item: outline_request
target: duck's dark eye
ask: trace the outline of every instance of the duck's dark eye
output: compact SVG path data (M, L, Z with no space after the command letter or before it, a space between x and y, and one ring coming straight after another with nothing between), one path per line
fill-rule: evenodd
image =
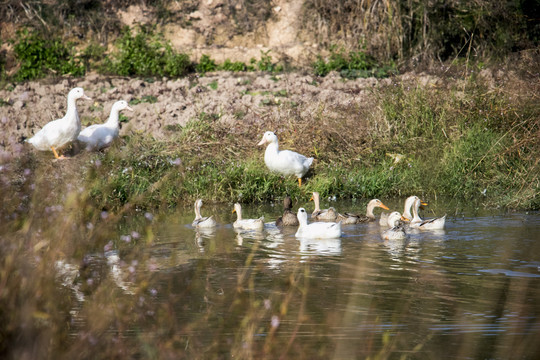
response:
M303 209L299 210L302 212L305 212L305 210Z

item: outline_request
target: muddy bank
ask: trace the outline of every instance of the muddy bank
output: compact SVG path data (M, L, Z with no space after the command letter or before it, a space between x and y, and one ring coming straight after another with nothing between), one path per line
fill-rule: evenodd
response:
M423 74L407 74L385 79L370 78L351 80L344 80L334 72L323 78L301 73L293 73L274 75L266 73L237 73L221 72L177 79L140 79L104 76L91 74L83 78L66 78L55 80L50 79L17 84L0 89L0 125L2 129L0 139L0 161L5 162L22 151L35 151L23 141L32 136L48 122L63 116L66 109L66 95L72 87L82 87L93 101L79 100L77 104L83 126L106 121L113 102L126 99L132 105L134 112L126 113L120 135L139 132L158 139L163 139L203 113L211 115L233 130L237 127L257 126L264 130L289 121L288 112L296 111L301 119L309 120L316 114L322 118L341 119L345 122L351 122L358 129L363 129L366 115L378 111L374 106L374 89L384 86L398 85L404 82L411 86L427 86L432 88L457 84L435 76ZM492 72L484 77L494 83Z

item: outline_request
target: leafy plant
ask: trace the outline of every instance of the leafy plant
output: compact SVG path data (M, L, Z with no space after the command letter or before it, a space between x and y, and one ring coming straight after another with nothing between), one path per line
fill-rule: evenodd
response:
M42 34L35 32L31 32L27 29L18 32L16 42L14 46L14 52L20 64L20 68L15 75L15 80L20 81L40 78L52 73L60 75L69 74L75 76L80 76L85 74L85 68L81 58L74 55L74 51L70 43L65 44L58 38L46 39Z
M213 90L217 90L218 86L218 82L215 80L211 82L207 85Z
M185 54L179 54L174 51L168 42L164 41L161 35L156 35L150 27L139 26L137 35L133 36L129 28L124 28L123 33L117 44L118 52L112 55L112 59L107 62L105 68L108 72L125 76L173 76L175 77L184 75L189 71L190 67L189 57Z
M283 67L282 65L273 63L272 58L269 54L271 50L263 51L261 49L261 56L260 60L256 62L257 69L260 71L273 72L278 72L283 71Z
M196 71L203 74L207 72L210 72L215 71L219 68L215 62L209 55L203 54L199 62L196 66Z
M226 59L225 61L220 67L221 70L236 72L249 71L251 71L255 70L253 66L246 65L245 63L237 61L238 62L232 62L230 59Z
M363 51L352 51L348 52L343 48L338 48L335 46L330 47L330 55L328 60L326 61L319 55L313 64L313 68L316 75L321 76L325 76L332 71L338 71L343 78L348 78L382 77L389 76L394 70L393 66L389 65L385 66L380 66L374 58Z
M133 99L128 103L131 105L136 105L142 103L148 103L152 104L157 102L157 97L153 95L145 95L140 98L142 99Z

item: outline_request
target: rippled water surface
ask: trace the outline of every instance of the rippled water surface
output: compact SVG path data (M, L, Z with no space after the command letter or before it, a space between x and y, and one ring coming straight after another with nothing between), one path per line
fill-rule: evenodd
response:
M164 214L137 213L122 220L111 237L96 244L95 252L82 254L80 259L65 259L58 263L58 285L70 295L69 330L73 339L85 338L98 354L102 343L112 346L116 343L132 346L141 358L320 358L349 359L372 357L450 359L488 358L507 359L515 358L534 359L540 352L540 215L536 213L486 213L470 210L456 212L440 204L423 213L424 218L448 212L446 230L426 232L410 231L408 240L383 242L379 222L343 226L343 238L327 240L301 240L294 238L295 228L279 229L272 223L282 210L276 206L245 207L244 218L264 216L267 222L264 232L237 232L231 226L235 218L231 206L204 205L203 215L214 214L220 224L215 232L200 232L191 227L192 209ZM361 212L361 204L334 201L335 208ZM101 316L110 318L103 326L99 323ZM87 271L81 274L81 259Z

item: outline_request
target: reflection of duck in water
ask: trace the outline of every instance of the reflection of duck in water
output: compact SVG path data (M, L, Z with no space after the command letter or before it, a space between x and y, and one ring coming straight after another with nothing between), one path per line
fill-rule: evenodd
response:
M78 301L83 302L85 299L85 294L81 291L80 282L76 279L80 277L79 271L79 267L75 265L69 263L64 260L59 260L55 262L56 275L57 279L60 279L63 286L70 288L73 292Z
M420 198L416 198L414 202L412 210L413 212L413 216L409 226L412 228L423 230L440 230L444 229L445 224L446 214L444 216L436 218L424 220L421 219L418 214L418 211L421 205L426 205L428 204L421 202Z
M298 219L296 214L291 211L292 207L292 201L290 197L286 196L283 201L284 206L284 210L283 215L278 218L275 222L276 226L298 226L299 224Z
M233 213L236 212L237 214L237 220L233 223L233 227L237 229L254 230L262 231L264 228L264 217L262 216L257 219L242 219L242 209L240 203L235 203L234 206Z
M307 214L304 208L299 208L297 216L300 224L296 233L295 236L301 238L321 239L332 238L339 238L341 235L341 223L329 222L317 222L309 224L307 222Z
M206 239L210 239L214 237L215 237L216 229L215 227L199 227L198 229L197 227L195 234L195 238L198 248L201 253L205 251L204 246L204 240Z
M375 207L379 207L388 210L390 209L385 205L381 201L377 199L373 199L368 203L365 215L361 215L349 213L338 213L337 220L342 222L342 224L354 224L375 221L375 216L373 212Z
M237 244L240 246L244 245L244 240L251 240L260 241L265 239L265 237L264 232L263 232L259 230L235 228Z
M316 239L304 238L299 238L300 244L300 252L314 252L320 255L341 255L341 238Z
M404 226L402 222L406 220L399 212L395 211L390 214L388 218L388 225L390 228L382 232L382 238L385 240L391 240L406 239L407 235L404 229Z
M331 207L327 209L320 209L320 196L318 192L313 192L310 200L314 201L315 208L311 215L312 218L317 220L320 221L322 220L327 221L335 221L337 217L337 213L333 207Z
M120 287L127 294L134 294L134 291L132 290L133 284L129 282L124 281L125 274L123 270L120 265L120 259L116 251L110 251L105 254L107 258L107 262L110 268L110 273L111 277L118 287Z
M213 216L207 217L202 217L201 214L201 208L203 204L202 199L197 199L194 205L195 217L194 221L192 222L192 226L199 229L204 228L215 228L217 224L215 220L214 221Z

